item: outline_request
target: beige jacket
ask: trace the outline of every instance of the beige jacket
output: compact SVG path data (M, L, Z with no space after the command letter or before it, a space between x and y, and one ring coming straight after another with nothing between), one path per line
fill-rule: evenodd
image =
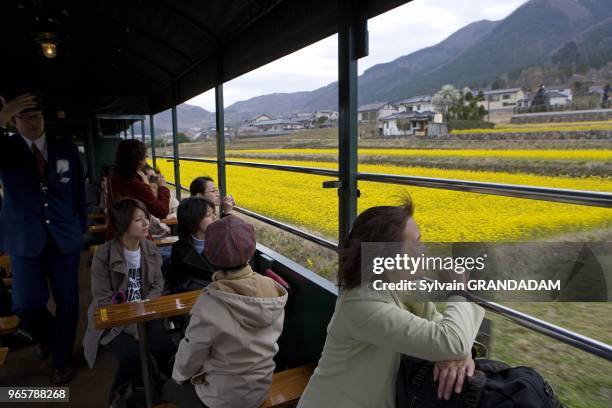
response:
M402 303L396 294L358 288L343 291L337 300L335 311L329 324L326 341L319 363L298 405L299 408L395 408L395 378L401 354L405 354L432 361L459 359L469 356L472 345L484 315L484 309L472 303L456 301L463 298L451 297L444 314L437 313L434 303L426 302Z
M227 274L216 272L213 276L213 282L205 288L191 311L191 319L184 338L179 345L172 376L179 384L188 379L193 383L199 397L208 407L241 408L258 407L267 397L275 366L273 358L278 350L276 342L282 331L285 305L287 298L287 291L270 278L259 275L248 266Z
M91 265L91 279L92 301L88 309L88 322L86 332L83 341L84 352L85 358L91 369L95 363L98 347L104 331L96 329L93 314L96 308L112 304L113 293L120 290L127 294L128 274L127 265L124 258L123 245L117 239L107 242L96 251ZM142 240L140 244L141 254L141 274L142 278L141 289L143 299L152 299L161 296L164 285L163 276L161 271L162 259L157 248L154 243L148 240ZM105 345L123 331L136 335L136 329L134 325L115 327L109 330L104 338Z

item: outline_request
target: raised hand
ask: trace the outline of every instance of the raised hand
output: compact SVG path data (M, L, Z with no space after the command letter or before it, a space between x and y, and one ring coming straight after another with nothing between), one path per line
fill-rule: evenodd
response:
M28 109L33 108L37 105L36 96L29 94L23 94L7 102L5 98L1 96L0 97L1 108L0 113L0 126L6 126L10 119L17 115L24 110Z

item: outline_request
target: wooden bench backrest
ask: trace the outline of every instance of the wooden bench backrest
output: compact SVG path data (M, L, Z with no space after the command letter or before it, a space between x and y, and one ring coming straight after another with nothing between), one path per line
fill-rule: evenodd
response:
M0 335L8 334L14 332L17 328L19 323L19 319L17 316L11 315L13 316L0 317Z
M88 228L89 233L98 233L105 232L107 228L107 224L99 224L97 225L93 225ZM160 221L168 226L178 225L177 224L178 222L176 218L171 218L173 219L163 219Z
M5 255L0 255L0 266L8 271L10 271L10 259L9 255Z

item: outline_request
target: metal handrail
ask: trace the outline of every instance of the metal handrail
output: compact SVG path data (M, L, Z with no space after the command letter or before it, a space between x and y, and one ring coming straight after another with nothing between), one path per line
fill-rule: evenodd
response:
M589 206L596 206L608 208L612 208L612 193L594 191L551 188L532 186L497 183L493 183L451 179L384 174L370 173L358 173L357 180L394 184L408 185L423 187L511 197L573 204ZM225 165L241 166L324 176L339 177L339 171L320 168L239 161L226 161ZM216 159L205 159L186 157L179 160L212 163L217 163ZM167 159L174 160L173 156L159 156Z
M415 185L421 187L437 188L471 192L493 195L499 195L593 206L612 207L612 194L608 193L577 190L567 190L539 187L477 182L458 180L370 173L359 173L358 180L397 184ZM480 299L474 298L481 306L522 326L586 352L608 360L612 362L612 346L553 324L500 304ZM276 227L333 250L338 251L338 245L325 239L298 229L251 211L236 207L237 211L272 225ZM238 165L311 174L337 176L339 172L326 169L247 162L226 162L226 164ZM181 158L181 160L216 163L216 159ZM174 157L162 156L161 157L174 160ZM184 186L180 188L189 191Z
M612 193L593 191L564 189L519 185L449 179L372 173L358 173L358 180L395 184L411 185L421 187L435 188L492 195L508 196L518 198L557 202L600 207L612 208Z
M612 346L545 321L503 305L497 303L481 300L473 296L473 297L482 307L507 318L516 323L531 330L535 331L574 347L612 362Z
M234 210L251 217L271 225L280 229L298 236L312 242L320 245L333 251L338 252L338 244L334 242L309 233L272 219L257 213L238 207L234 207Z
M250 217L251 217L280 229L298 236L309 241L322 246L338 253L339 248L337 243L299 229L252 211L236 206L235 205L234 210ZM181 185L181 190L189 192L189 189ZM176 183L168 182L166 183L176 187Z

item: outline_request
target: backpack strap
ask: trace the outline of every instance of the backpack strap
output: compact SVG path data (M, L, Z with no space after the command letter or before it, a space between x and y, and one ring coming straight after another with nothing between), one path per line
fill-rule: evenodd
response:
M480 405L480 400L483 388L486 382L486 376L484 372L479 370L475 370L473 376L467 380L462 390L464 398L464 408L478 408Z

